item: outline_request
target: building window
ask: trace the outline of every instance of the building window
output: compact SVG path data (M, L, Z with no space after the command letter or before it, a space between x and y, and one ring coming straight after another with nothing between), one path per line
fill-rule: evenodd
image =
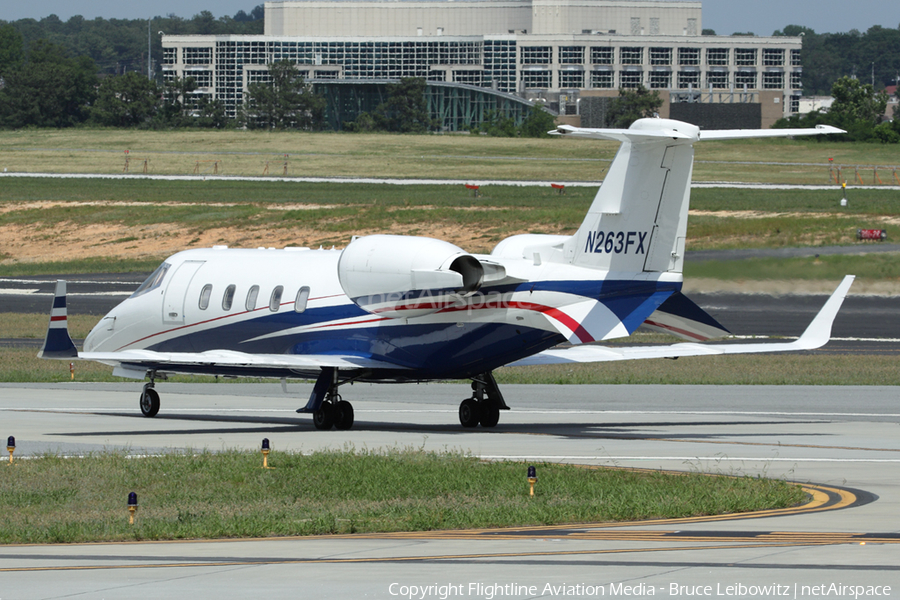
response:
M729 48L707 48L707 64L711 66L728 66L729 62Z
M802 66L801 57L801 50L797 49L791 49L791 66Z
M186 80L188 77L193 78L197 87L203 88L212 87L212 72L207 70L189 70L185 69L183 72L183 76Z
M757 86L757 73L754 71L739 71L735 73L735 86L742 89L746 86L749 89L755 89Z
M662 65L667 66L672 64L672 48L656 48L652 47L649 49L650 57L650 64L656 66Z
M253 84L268 84L272 83L272 78L268 70L249 70L246 72L248 85Z
M709 71L707 74L707 87L713 89L725 89L729 87L728 78L728 71Z
M700 66L700 48L678 48L678 65L683 66Z
M757 49L735 48L735 66L757 66Z
M763 66L784 66L784 49L774 48L763 48Z
M484 84L489 85L496 85L498 91L512 93L516 92L516 63L517 49L515 40L485 40L483 47L484 64Z
M660 21L659 17L652 17L649 19L650 23L650 35L659 35L660 29Z
M790 73L790 82L791 88L797 90L802 89L802 72L796 71Z
M199 307L201 310L205 310L208 308L213 286L210 284L206 284L202 289L200 294L199 303Z
M620 88L631 89L639 87L643 84L643 72L639 71L622 71L620 74Z
M699 33L697 23L697 18L688 18L687 23L686 32L688 36L697 36Z
M795 113L799 112L800 96L790 96L790 112Z
M184 47L182 50L182 63L188 65L207 65L212 63L212 48L208 47Z
M614 86L614 79L612 71L591 71L591 88L612 89Z
M276 312L279 310L283 293L284 287L279 285L274 288L272 293L270 297L269 308L270 312Z
M700 85L700 73L697 71L682 71L678 73L678 89L699 89Z
M784 73L780 72L765 72L763 75L763 89L782 89L784 86Z
M176 64L177 58L177 48L163 48L163 65L172 65Z
M559 49L559 64L583 64L584 60L584 47L580 46L561 46Z
M640 18L638 17L630 17L630 31L631 35L641 35L641 31Z
M651 89L666 89L670 87L671 83L671 73L667 71L653 71L649 73L649 85Z
M551 72L548 70L521 70L521 80L525 89L549 89L551 86Z
M547 46L539 46L531 47L521 47L521 63L525 65L532 65L536 64L543 65L547 65L551 63L551 47Z
M558 72L559 80L559 88L580 88L584 87L584 71L564 70Z
M232 284L227 287L223 296L222 305L222 309L225 311L230 311L232 307L236 289L236 285Z
M453 81L459 83L482 87L482 81L483 83L482 71L453 71Z
M591 63L598 65L612 65L614 61L614 49L611 47L591 47Z
M620 50L620 63L624 65L641 65L643 62L643 47L622 47Z

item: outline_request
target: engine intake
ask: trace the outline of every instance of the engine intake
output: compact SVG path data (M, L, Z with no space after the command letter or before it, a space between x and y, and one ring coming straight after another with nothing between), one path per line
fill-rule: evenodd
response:
M453 244L432 238L388 235L373 235L354 239L342 252L338 264L338 277L343 290L352 301L368 312L393 318L422 316L459 303L464 297L477 291L483 283L485 270L480 261Z

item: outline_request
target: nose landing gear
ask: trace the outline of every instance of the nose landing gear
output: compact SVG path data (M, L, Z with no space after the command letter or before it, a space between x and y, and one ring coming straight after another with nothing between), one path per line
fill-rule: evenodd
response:
M144 417L152 418L159 412L160 406L160 399L159 395L154 388L155 386L155 374L151 373L149 382L144 385L142 392L140 396L139 405L142 413Z

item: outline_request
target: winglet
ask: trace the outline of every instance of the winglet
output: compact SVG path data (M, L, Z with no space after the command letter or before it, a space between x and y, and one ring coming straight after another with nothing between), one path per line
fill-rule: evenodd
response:
M799 349L816 349L827 343L831 336L833 322L855 278L853 275L846 275L842 281L804 332L794 343Z
M69 334L67 326L67 301L66 280L57 280L47 333L42 349L38 353L38 358L51 359L62 359L77 358L78 352Z

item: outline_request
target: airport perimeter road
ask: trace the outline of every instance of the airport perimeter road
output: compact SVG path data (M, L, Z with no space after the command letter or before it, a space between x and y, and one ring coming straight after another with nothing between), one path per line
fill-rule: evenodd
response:
M467 392L467 385L355 385L342 390L357 410L353 431L316 432L307 418L295 415L311 386L289 383L287 397L278 385L158 385L163 407L155 420L141 417L136 403L140 384L0 385L0 434L17 436L17 456L52 451L74 455L105 448L123 448L138 455L170 448L257 448L263 436L273 441L272 465L280 452L336 448L420 447L433 450L460 449L488 459L671 469L785 478L818 485L813 506L779 515L512 530L340 536L271 540L0 547L0 599L9 600L40 598L423 598L594 598L611 596L681 598L709 596L720 598L883 598L900 596L900 408L896 388L687 386L504 386L504 394L511 407L494 430L464 430L456 423L458 402Z

